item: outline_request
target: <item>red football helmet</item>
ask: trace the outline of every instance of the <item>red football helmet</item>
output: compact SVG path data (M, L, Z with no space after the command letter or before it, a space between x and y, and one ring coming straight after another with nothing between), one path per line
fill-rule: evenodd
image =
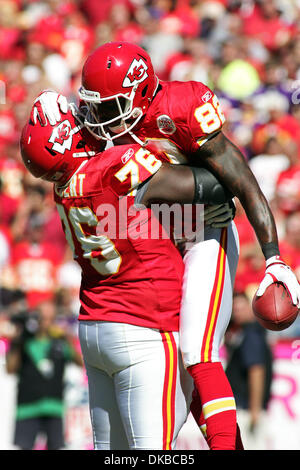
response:
M24 164L31 174L38 178L64 185L84 161L93 156L99 151L99 141L96 141L84 127L85 126L74 117L75 112L71 105L70 110L62 116L61 122L54 126L48 124L42 127L38 120L35 125L30 121L23 127L20 143L21 154Z
M80 99L86 103L88 109L85 119L85 125L94 136L105 140L112 140L132 130L147 111L158 85L158 79L155 74L150 57L144 49L134 44L123 42L111 42L97 48L87 59L83 67L82 76L82 85L79 91Z

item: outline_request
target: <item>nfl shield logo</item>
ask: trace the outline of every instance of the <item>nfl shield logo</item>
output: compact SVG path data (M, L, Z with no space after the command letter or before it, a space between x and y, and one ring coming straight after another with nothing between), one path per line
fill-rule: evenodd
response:
M176 127L172 119L167 115L162 115L157 118L157 124L160 132L164 134L170 135L176 132Z

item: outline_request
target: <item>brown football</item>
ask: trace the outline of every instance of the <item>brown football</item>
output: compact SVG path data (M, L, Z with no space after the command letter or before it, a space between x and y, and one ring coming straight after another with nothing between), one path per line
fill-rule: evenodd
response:
M258 321L264 328L275 331L280 331L289 327L296 320L299 311L297 306L293 305L289 292L287 291L282 283L272 283L266 290L262 296L258 297L255 294L252 304L253 311Z

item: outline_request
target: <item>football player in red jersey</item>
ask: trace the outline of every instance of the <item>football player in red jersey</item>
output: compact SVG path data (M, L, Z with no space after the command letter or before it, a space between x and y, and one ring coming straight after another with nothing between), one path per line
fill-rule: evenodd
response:
M96 138L117 144L135 140L148 150L158 149L168 157L171 163L186 163L209 168L240 201L256 233L266 260L266 272L257 294L262 295L268 285L276 281L282 281L287 285L295 304L300 304L300 289L297 281L290 269L279 257L278 241L273 215L252 173L239 149L227 139L222 130L224 118L216 95L204 84L196 82L160 82L155 75L149 55L141 48L132 44L118 42L102 45L88 57L84 65L82 75L82 86L79 91L80 98L87 108L84 124ZM236 413L233 395L219 358L219 347L231 315L233 286L238 258L238 238L234 223L220 227L215 222L206 226L203 241L196 244L185 253L184 260L185 268L181 314L180 343L185 366L193 378L198 392L206 428L207 440L211 449L236 449ZM50 105L44 106L41 100L48 97L43 95L36 103L35 112L42 119L46 115L55 123L55 114L59 111L56 103L57 95L50 101Z
M71 111L67 111L57 126L35 124L30 120L22 131L21 151L24 164L33 175L54 183L54 197L66 236L75 258L82 268L82 279L80 292L79 335L88 376L91 417L96 449L173 449L178 433L188 414L192 389L192 380L184 368L179 350L179 316L184 265L179 252L163 226L155 239L151 236L151 228L159 224L151 208L146 207L152 200L204 203L207 194L216 193L212 188L217 188L217 200L226 200L228 195L209 172L183 166L176 166L164 163L138 144L115 146L97 155L93 140ZM143 208L135 209L136 195L143 203Z

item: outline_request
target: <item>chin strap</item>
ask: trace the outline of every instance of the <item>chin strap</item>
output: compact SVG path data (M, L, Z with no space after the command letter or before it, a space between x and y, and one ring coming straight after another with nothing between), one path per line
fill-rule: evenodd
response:
M130 131L128 132L133 139L140 145L143 147L147 146L148 140L147 140L144 142L136 136L133 132Z

